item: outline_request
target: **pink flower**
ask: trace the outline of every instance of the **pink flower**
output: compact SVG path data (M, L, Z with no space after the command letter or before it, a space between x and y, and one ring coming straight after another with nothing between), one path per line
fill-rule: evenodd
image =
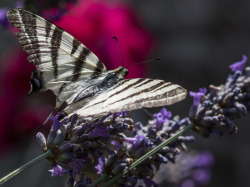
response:
M151 49L152 49L152 38L140 25L137 19L130 9L123 4L119 3L114 4L103 1L79 1L79 4L73 8L59 20L55 22L55 23L71 34L83 43L101 59L107 67L110 70L122 65L120 56L115 41L111 37L115 35L119 41L119 45L124 61L124 66L140 62L147 59ZM129 72L128 77L143 77L145 73L143 64L129 68Z
M16 48L2 58L1 63L3 64L3 68L0 73L0 139L0 155L13 144L20 140L26 134L33 131L38 128L49 113L47 112L53 109L45 105L38 101L39 102L34 103L34 99L39 99L39 97L32 99L32 97L26 97L26 95L29 91L29 79L31 75L34 65L25 62L27 57L25 53L22 53L20 48Z

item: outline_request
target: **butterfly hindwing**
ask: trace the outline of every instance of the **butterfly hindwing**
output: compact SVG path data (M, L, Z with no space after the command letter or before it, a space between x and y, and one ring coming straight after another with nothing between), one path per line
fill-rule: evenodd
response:
M65 87L78 81L82 81L88 79L97 73L100 73L107 70L106 69L102 62L84 45L64 30L47 20L28 11L21 9L10 9L7 13L8 19L13 26L20 30L16 34L24 49L28 55L28 60L36 65L36 69L34 71L30 82L33 89L32 91L44 91L48 89L52 90L56 96L60 95L64 87ZM70 98L71 93L67 92Z
M95 97L85 105L78 108L74 108L74 111L70 112L71 114L75 113L81 116L90 116L97 117L105 115L111 113L122 111L129 111L146 107L146 108L170 105L182 100L186 97L187 93L185 89L178 85L163 81L164 80L146 79L138 78L140 79L126 79L121 81L116 85L115 85L101 94ZM71 110L72 105L65 109L66 114L67 110Z

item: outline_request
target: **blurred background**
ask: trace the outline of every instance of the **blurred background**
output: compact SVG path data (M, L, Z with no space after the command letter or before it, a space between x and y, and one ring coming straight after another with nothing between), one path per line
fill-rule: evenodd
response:
M241 60L243 53L250 58L250 2L246 0L231 1L201 0L159 0L155 1L147 0L119 0L92 1L88 0L49 0L29 1L0 0L0 20L1 24L0 37L0 146L0 177L1 177L42 153L35 139L36 130L53 108L56 99L51 92L40 93L25 97L29 90L29 79L34 66L28 62L17 40L11 32L4 15L8 8L19 7L24 7L49 19L67 31L81 41L99 57L109 69L113 69L121 65L121 60L115 42L112 38L113 34L118 37L121 52L126 65L160 57L161 61L129 67L129 78L148 77L167 80L181 85L189 91L197 91L201 87L207 87L211 84L219 85L225 82L227 76L230 72L228 65ZM222 138L213 135L209 138L203 138L193 132L197 140L188 146L190 150L195 149L201 151L209 150L213 154L215 163L212 169L212 179L206 186L221 187L248 186L250 182L250 174L248 170L250 166L249 132L250 132L249 115L237 121L239 128L238 135L225 134ZM48 163L44 160L34 166L3 185L11 187L19 185L26 186L64 186L64 181L59 177L51 177L47 170L51 169ZM187 100L166 108L172 111L173 115L187 116L193 99L188 96ZM138 111L134 116L135 121L147 122L147 117L142 111ZM150 112L157 112L161 109L153 108Z

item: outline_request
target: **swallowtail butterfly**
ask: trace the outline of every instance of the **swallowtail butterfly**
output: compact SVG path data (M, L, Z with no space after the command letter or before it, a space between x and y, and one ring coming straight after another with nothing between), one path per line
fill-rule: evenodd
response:
M66 116L70 117L71 115L76 114L82 117L100 117L112 113L123 111L129 111L146 107L154 107L168 105L178 102L185 98L187 93L185 89L178 85L160 80L139 78L133 79L124 79L128 72L127 68L119 67L117 69L108 71L103 63L84 45L64 30L47 20L24 9L10 9L7 13L7 17L13 27L19 28L19 32L15 33L27 54L29 62L33 62L36 67L33 72L30 81L31 88L30 93L51 89L56 96L56 102L55 111L64 104L65 107L61 115L61 119Z

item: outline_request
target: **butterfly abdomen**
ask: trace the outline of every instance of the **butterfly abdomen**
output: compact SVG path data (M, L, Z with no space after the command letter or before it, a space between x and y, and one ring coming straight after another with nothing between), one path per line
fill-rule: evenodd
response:
M73 103L79 102L81 100L85 100L92 97L93 96L100 90L97 86L91 86L83 90L77 95L73 101Z

